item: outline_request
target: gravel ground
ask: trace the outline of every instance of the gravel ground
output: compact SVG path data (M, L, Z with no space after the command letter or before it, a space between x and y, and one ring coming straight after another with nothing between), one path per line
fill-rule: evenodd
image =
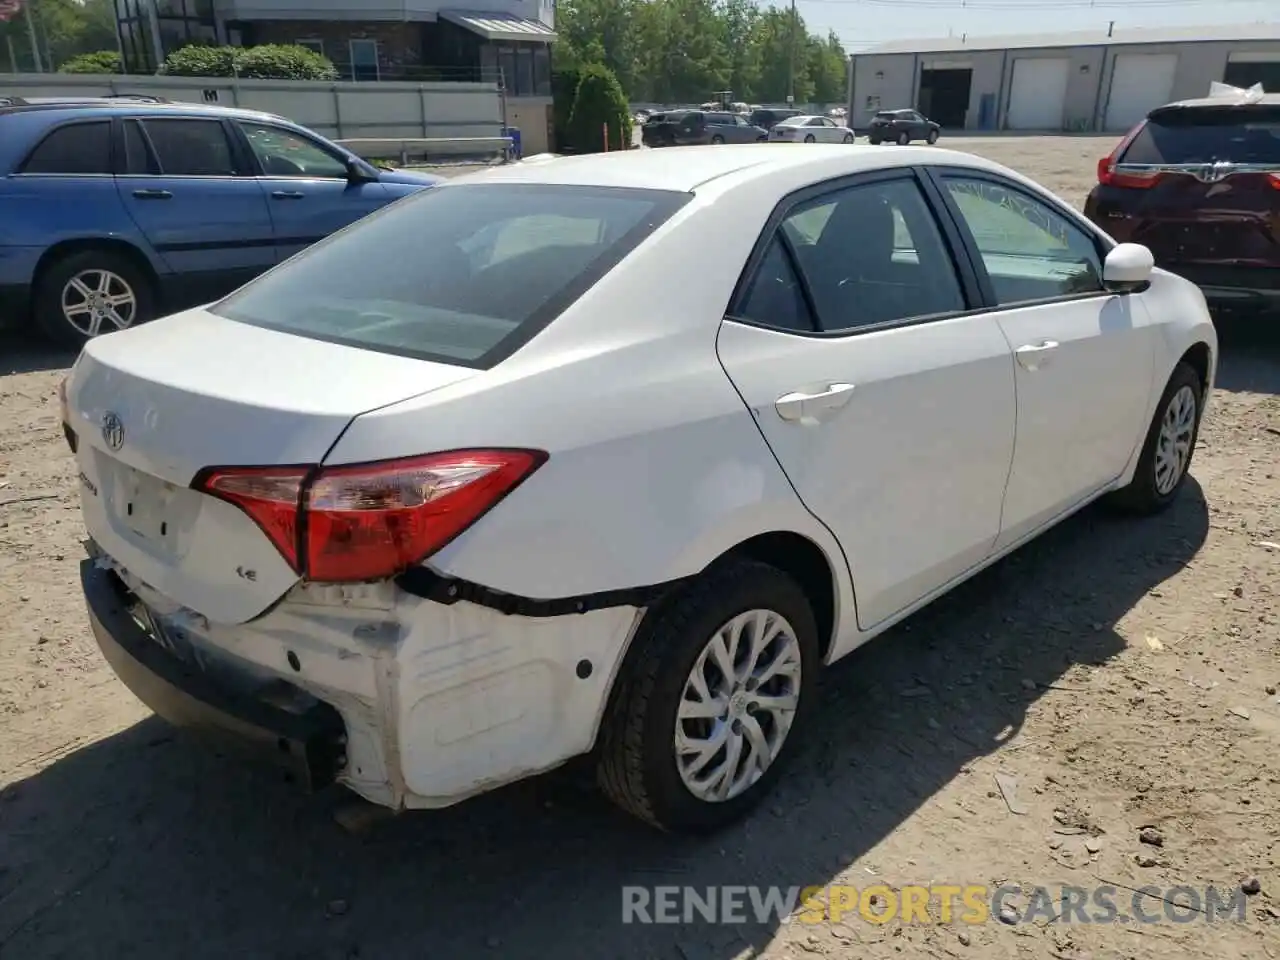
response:
M1148 522L1121 521L1087 510L845 661L830 675L818 737L772 802L742 826L707 842L679 842L638 828L562 772L443 812L405 816L355 831L338 826L339 796L299 797L287 785L191 747L136 702L105 667L88 633L75 579L81 529L70 460L57 427L55 389L69 358L0 343L0 397L6 422L0 454L0 955L15 957L366 958L506 956L540 958L930 957L1045 958L1280 957L1280 750L1280 603L1280 430L1280 346L1254 328L1225 327L1220 383L1186 491L1172 512ZM1015 884L1115 888L1119 913L1131 914L1134 887L1234 889L1249 877L1259 881L1241 923L1209 918L1142 898L1159 923L1087 923L1042 912L1032 923L873 923L852 915L828 924L622 925L621 885ZM949 139L1025 171L1079 204L1108 141L1093 138Z

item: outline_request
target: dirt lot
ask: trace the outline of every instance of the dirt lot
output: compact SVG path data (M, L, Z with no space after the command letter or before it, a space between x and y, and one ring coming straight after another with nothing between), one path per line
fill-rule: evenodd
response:
M405 816L355 835L335 825L332 797L300 798L286 785L190 747L138 704L105 667L88 633L75 581L81 534L70 459L57 428L55 387L69 359L0 344L0 395L5 422L0 448L0 955L15 957L368 958L503 956L545 958L911 957L1280 958L1280 548L1280 459L1280 346L1251 330L1225 326L1220 386L1202 436L1191 482L1174 510L1153 522L1129 522L1090 509L844 662L828 681L820 736L776 798L746 825L706 843L679 843L636 827L566 775L554 775L442 813ZM1260 880L1243 922L1167 921L1160 900L1139 900L1161 923L1093 924L1041 915L1030 923L876 925L851 915L832 925L621 925L621 885L991 884L1114 886L1119 913L1132 913L1133 888L1217 885L1227 896L1248 876ZM1014 165L1080 203L1106 141L1083 138L949 141ZM1012 812L994 777L1017 789ZM1139 842L1141 828L1154 827L1163 845Z

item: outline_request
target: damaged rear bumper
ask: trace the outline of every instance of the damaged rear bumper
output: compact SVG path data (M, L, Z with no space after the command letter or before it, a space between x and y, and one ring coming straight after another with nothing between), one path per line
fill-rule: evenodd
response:
M308 789L319 789L334 782L343 764L344 726L340 715L326 704L317 702L296 713L249 696L233 694L172 654L158 641L153 631L133 615L141 605L115 573L90 559L81 562L80 575L92 630L105 659L122 682L147 706L165 720L246 756L285 768Z
M161 717L286 763L307 784L340 783L374 803L395 809L445 807L507 783L549 770L592 749L612 684L642 613L638 592L568 601L519 601L432 580L340 586L298 584L266 613L244 624L220 624L180 607L102 555L82 565L82 582L94 631L106 659L125 684Z

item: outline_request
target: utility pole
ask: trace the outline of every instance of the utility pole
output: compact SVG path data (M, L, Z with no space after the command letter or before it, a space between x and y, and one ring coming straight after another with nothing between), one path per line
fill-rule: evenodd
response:
M789 49L788 54L788 94L787 101L789 106L794 106L795 100L795 57L797 12L796 7L796 0L791 0L790 9Z

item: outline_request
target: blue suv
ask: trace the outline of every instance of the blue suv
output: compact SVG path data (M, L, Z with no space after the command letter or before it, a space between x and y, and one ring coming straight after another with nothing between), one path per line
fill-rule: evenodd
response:
M39 100L0 99L0 325L31 323L54 341L74 347L94 336L218 298L309 245L398 198L441 181L437 176L379 169L308 130L279 117L247 110L160 101L74 98Z

